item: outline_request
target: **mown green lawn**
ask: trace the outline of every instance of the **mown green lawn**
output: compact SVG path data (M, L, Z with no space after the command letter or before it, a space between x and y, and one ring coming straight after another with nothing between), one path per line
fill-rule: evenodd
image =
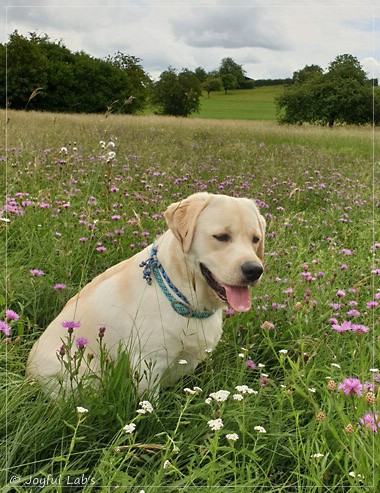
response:
M274 86L270 87L262 87L246 90L238 90L230 91L226 94L223 92L211 92L209 98L205 92L202 96L200 112L192 115L192 117L199 118L222 119L264 120L275 120L276 116L275 97L283 92L283 86Z

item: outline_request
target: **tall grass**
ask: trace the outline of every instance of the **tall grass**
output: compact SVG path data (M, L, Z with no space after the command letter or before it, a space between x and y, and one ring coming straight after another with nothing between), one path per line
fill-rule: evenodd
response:
M6 262L2 275L1 318L12 329L8 337L0 330L1 398L6 405L0 409L2 460L0 467L0 483L4 491L95 491L154 492L259 491L281 492L328 491L347 492L378 491L380 482L378 466L379 447L378 274L378 191L374 183L375 161L373 134L370 128L278 127L273 123L201 120L149 117L86 116L7 112L7 143L2 146L2 179L7 192L0 207L1 248ZM126 357L106 377L102 392L87 390L80 395L50 402L36 384L24 379L24 364L32 344L70 296L102 270L130 256L165 230L162 212L171 202L199 190L256 198L268 222L265 275L259 287L254 290L252 312L225 316L223 338L214 353L193 373L162 393L149 414L136 413L140 406L129 377ZM11 309L21 318L11 320L4 309ZM129 434L123 428L131 422L137 427ZM77 406L86 408L88 412L78 412Z

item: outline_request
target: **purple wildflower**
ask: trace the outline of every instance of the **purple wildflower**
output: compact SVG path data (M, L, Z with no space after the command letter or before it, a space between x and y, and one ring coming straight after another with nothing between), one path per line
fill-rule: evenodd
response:
M255 365L254 361L249 359L249 360L246 361L246 365L248 368L255 369L256 367L256 363Z
M44 275L44 272L42 270L36 269L30 269L29 271L32 276L39 277Z
M359 324L353 324L352 323L351 330L357 333L364 333L369 332L369 328L363 325Z
M362 384L359 379L353 378L346 378L338 387L338 391L343 390L344 394L347 395L355 394L359 396L363 395L362 394L362 388L363 388Z
M78 328L82 325L81 324L80 322L70 321L65 321L61 323L61 326L64 328L72 328L70 329Z
M338 297L345 297L346 295L345 291L341 290L338 290L336 294Z
M74 328L79 328L81 324L80 323L80 322L69 321L65 321L61 323L61 325L63 328L67 328L69 334L72 334Z
M84 337L79 337L75 339L76 346L80 349L84 349L84 348L88 343L88 339Z
M354 252L352 250L345 248L344 247L341 251L341 253L345 254L346 255L352 255Z
M366 303L367 308L369 308L374 309L378 307L378 302L376 301L371 301Z
M20 317L17 313L12 310L8 309L5 312L5 316L7 321L16 320L18 320Z
M352 330L352 323L349 321L345 321L341 324L335 323L332 325L332 329L338 332L343 332Z
M333 311L337 311L340 310L341 306L341 304L337 303L331 303L329 306L335 310Z
M7 336L9 336L11 331L11 329L4 321L0 321L0 332L2 332Z
M65 284L61 283L58 283L53 286L53 289L57 291L59 290L63 290L66 289L67 286Z
M359 317L360 316L360 312L359 311L355 309L352 309L348 311L347 314L349 316L355 317Z
M380 427L379 414L378 412L374 413L365 413L363 417L359 419L360 424L358 426L359 429L363 428L369 431L372 431L376 433Z

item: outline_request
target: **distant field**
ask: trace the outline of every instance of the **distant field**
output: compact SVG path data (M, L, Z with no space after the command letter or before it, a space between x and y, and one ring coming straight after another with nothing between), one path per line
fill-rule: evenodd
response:
M273 86L269 87L263 87L247 90L242 90L228 91L227 96L223 91L210 93L209 99L206 92L202 95L201 106L200 112L192 115L195 118L220 119L270 120L275 120L276 116L275 97L283 92L283 86Z

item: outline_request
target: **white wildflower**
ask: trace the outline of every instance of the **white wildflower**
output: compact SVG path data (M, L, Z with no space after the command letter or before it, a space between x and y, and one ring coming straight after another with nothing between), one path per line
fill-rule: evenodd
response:
M115 158L116 157L116 153L114 151L110 151L109 153L108 151L107 158L107 162Z
M245 398L240 394L234 394L233 397L234 400L239 401L241 401Z
M257 366L259 367L257 368L265 368L265 364L261 363L260 362Z
M78 406L76 409L79 414L84 414L88 412L88 409L84 408L85 407Z
M192 395L195 395L203 391L202 390L200 387L193 387L193 389L188 388L184 388L184 392Z
M207 423L211 430L216 431L217 431L223 428L223 422L221 418L216 418L218 419L208 421Z
M266 433L266 429L264 427L260 426L255 426L254 429L256 431L259 433Z
M317 458L315 459L323 458L324 456L324 454L318 453L314 453L316 454L312 454L311 457L312 458Z
M184 365L188 364L188 361L184 359L180 359L178 362L179 365Z
M341 366L339 364L335 363L331 363L331 366L336 368L341 369Z
M239 439L239 438L238 434L234 433L230 434L226 434L226 436L227 440L236 441Z
M205 349L205 351L207 354L211 354L213 351L213 349L212 348L209 348Z
M165 460L163 465L163 469L167 469L172 466L171 465L171 464L169 460Z
M239 357L243 359L245 358L245 354L243 353L239 353L238 356Z
M131 423L124 426L123 429L125 432L125 433L129 434L133 433L136 428L136 424L135 423Z
M316 393L316 389L312 387L308 388L308 390L312 393Z
M65 147L61 147L60 152L60 154L66 154L68 153L68 149Z
M196 391L194 389L186 388L185 387L184 392L192 395L196 394Z
M246 385L242 385L240 386L236 386L235 389L243 394L247 393L250 394L257 394L258 392L252 389Z
M139 406L142 408L137 410L137 413L142 414L151 413L153 412L153 408L152 404L148 401L143 401L139 402Z
M354 471L350 471L348 474L349 476L353 478L358 478L362 483L362 481L364 478L365 477L360 474L361 473L356 474Z
M281 349L280 351L279 349L279 353L283 355L287 355L288 354L288 350L284 349Z
M380 370L376 368L372 368L368 370L372 373L378 373L379 371Z
M230 392L226 390L219 390L219 391L212 393L211 393L209 397L210 397L218 402L222 402L226 401L230 394Z
M105 149L106 146L105 141L100 141L99 144L102 149Z
M209 405L210 405L212 401L213 400L209 397L205 399L205 403Z
M114 142L112 141L108 142L108 143L106 147L111 149L115 149L116 146Z

